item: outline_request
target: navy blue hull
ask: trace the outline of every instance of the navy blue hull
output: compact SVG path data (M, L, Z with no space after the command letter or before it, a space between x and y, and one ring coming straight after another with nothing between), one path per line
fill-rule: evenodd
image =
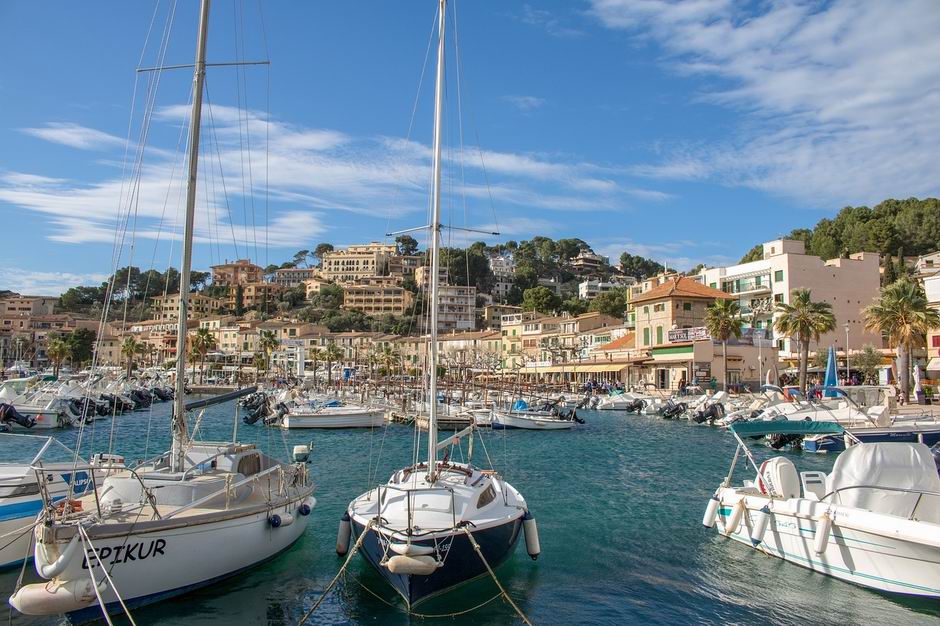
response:
M371 529L363 541L361 549L367 559L379 573L405 600L410 608L420 602L487 573L485 566L466 535L462 533L455 536L444 558L444 565L428 576L394 574L381 564L384 550L375 531ZM522 530L522 516L516 519L498 526L481 530L470 529L489 565L494 569L511 555ZM363 526L352 520L353 533L358 537L363 531ZM427 545L433 547L433 541L415 541L415 545Z
M932 446L940 441L940 429L920 432L913 430L901 430L868 432L860 431L851 433L864 443L889 442L898 442L915 443L921 441L928 446ZM827 436L814 440L806 440L803 445L805 450L809 452L840 452L845 450L845 444L842 436Z

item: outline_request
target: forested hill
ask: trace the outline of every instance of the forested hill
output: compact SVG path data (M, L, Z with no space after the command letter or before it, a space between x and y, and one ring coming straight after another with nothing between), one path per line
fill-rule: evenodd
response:
M805 241L807 253L826 259L834 258L863 251L877 252L888 257L918 256L940 250L940 201L936 198L909 198L904 200L887 199L872 208L865 206L843 208L833 219L822 219L811 229L801 228L791 231L785 238ZM741 259L742 263L760 259L762 255L762 244L757 244Z

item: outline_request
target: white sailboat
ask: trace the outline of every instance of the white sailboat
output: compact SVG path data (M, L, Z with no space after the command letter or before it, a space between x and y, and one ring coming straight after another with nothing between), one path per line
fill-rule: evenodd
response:
M359 496L349 504L337 542L338 552L346 553L352 532L366 558L386 581L401 595L409 609L420 602L487 573L510 556L525 525L526 539L530 555L535 558L539 551L534 519L522 494L494 472L482 471L472 465L438 458L440 451L446 450L464 437L470 436L471 455L474 424L439 443L437 434L439 413L437 372L440 361L438 350L438 305L430 306L429 381L428 460L396 471L386 483ZM440 251L441 175L441 126L445 49L446 0L439 0L437 64L434 111L432 191L430 302L438 303Z
M137 467L113 471L87 495L77 497L74 492L59 505L46 496L34 537L35 572L47 581L18 587L8 602L20 612L31 615L68 614L74 620L82 621L168 598L231 576L268 559L291 546L304 532L311 509L316 505L305 463L283 464L252 446L234 442L197 443L190 439L187 425L185 395L186 338L201 115L209 8L209 0L201 0L189 145L189 163L181 272L175 405L171 450Z

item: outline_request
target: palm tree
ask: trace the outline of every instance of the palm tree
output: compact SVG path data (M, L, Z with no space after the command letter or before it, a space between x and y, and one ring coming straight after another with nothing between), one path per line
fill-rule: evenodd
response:
M718 299L707 307L704 322L707 329L712 338L722 342L723 364L723 389L727 390L729 382L727 360L727 341L732 337L739 338L742 333L741 329L740 308L736 301L728 299Z
M255 369L255 384L258 380L258 372L266 368L267 363L266 359L264 355L260 353L256 353L253 358L252 364Z
M910 362L912 349L924 343L926 334L929 329L940 325L940 312L930 308L924 291L919 284L909 279L902 279L883 288L879 300L864 309L865 323L866 329L888 336L889 342L896 346L901 364L899 375L901 391L905 400L909 398L910 386Z
M807 370L809 355L810 339L818 342L821 335L834 330L836 326L836 321L830 304L825 302L814 302L811 298L811 289L796 289L791 292L790 303L779 302L774 309L779 316L775 322L775 330L783 335L800 342L800 373L799 382L801 391L806 394Z
M400 370L402 367L402 360L400 354L391 347L386 345L382 349L379 355L379 362L386 371L386 376L390 378L394 367L398 366ZM402 375L400 379L402 396L404 394L404 378Z
M269 370L271 366L271 359L275 350L279 347L280 343L274 331L268 330L260 330L259 347L264 353L267 360L267 365L266 370Z
M127 359L126 372L126 378L131 378L134 365L134 357L141 352L143 344L139 342L133 337L129 336L122 342L121 353Z
M316 348L311 348L309 355L313 365L314 385L315 389L318 388L318 383L317 372L319 360L320 361L324 359L324 353L322 349Z
M329 343L323 352L323 357L327 365L327 376L328 386L332 386L332 364L342 358L343 352L333 343Z
M192 339L192 348L195 353L199 355L201 362L201 374L203 383L205 379L206 360L208 353L217 348L217 342L214 336L208 328L198 328Z
M53 364L53 373L54 377L58 378L59 370L62 361L70 355L70 346L58 335L51 335L48 339L46 351L47 355Z

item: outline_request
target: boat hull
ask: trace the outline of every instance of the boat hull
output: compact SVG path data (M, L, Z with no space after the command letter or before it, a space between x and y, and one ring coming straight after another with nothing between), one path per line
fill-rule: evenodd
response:
M309 517L298 513L299 506L310 497L311 509L315 504L310 490L276 507L199 523L182 523L166 529L97 536L100 527L90 527L91 541L128 607L139 607L206 586L250 568L271 558L294 544L306 529ZM90 567L99 583L102 578L101 567L89 548L86 553L79 549L55 581L90 581ZM83 622L101 618L101 609L95 598L85 605L66 612L73 622ZM123 610L112 587L108 586L101 593L109 614ZM293 523L274 528L268 519L275 513L293 515Z
M404 600L409 608L472 580L488 574L486 567L475 550L468 537L462 532L455 533L445 555L444 565L428 576L395 574L381 564L386 551L387 540L374 530L369 529L360 549L367 560ZM497 526L471 531L490 567L495 569L511 555L522 531L522 520L521 516ZM353 518L352 526L357 540L365 528ZM415 545L434 547L434 540L414 541ZM451 539L443 539L445 544Z
M491 422L491 428L495 430L504 429L550 430L560 430L571 429L575 424L574 420L563 420L552 418L535 417L498 413L494 413Z
M374 410L376 411L339 413L286 414L281 421L281 427L290 429L295 428L363 428L382 427L385 422L385 415L383 410Z
M862 443L893 442L922 443L928 446L932 446L940 441L940 427L922 430L900 428L870 429L851 429L852 434ZM809 452L840 452L846 449L843 436L826 435L804 439L803 449Z
M918 543L891 536L889 532L880 534L834 523L824 552L818 555L814 548L815 536L820 524L818 518L829 506L817 501L801 500L797 509L808 514L797 515L779 511L775 508L761 542L751 538L751 534L756 525L756 511L753 507L761 504L748 498L748 510L736 529L726 528L733 509L725 503L719 508L717 526L719 533L749 547L823 574L861 586L885 592L940 599L940 546Z

